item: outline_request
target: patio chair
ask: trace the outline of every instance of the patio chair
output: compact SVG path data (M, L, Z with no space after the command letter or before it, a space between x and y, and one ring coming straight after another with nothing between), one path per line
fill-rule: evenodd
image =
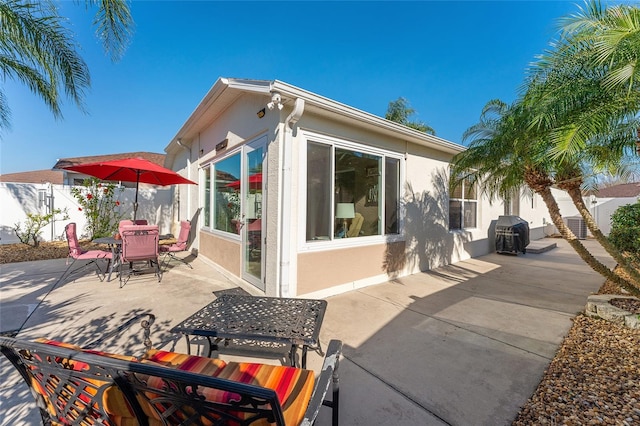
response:
M123 226L136 225L146 225L148 224L147 220L143 219L134 220L124 219L119 222L119 231Z
M176 256L175 253L187 251L187 247L189 240L191 226L190 222L185 220L180 222L180 232L177 240L174 244L160 245L159 247L159 251L164 254L163 264L168 266L171 259L181 262L188 266L189 268L193 269L191 265L184 259Z
M135 262L149 262L150 266L155 268L155 273L158 277L158 282L161 282L162 274L159 263L159 253L158 249L159 237L159 230L157 225L125 225L121 229L122 244L120 254L120 287L122 288L125 282L129 279L131 274L138 272L133 267ZM128 265L128 271L123 270L125 265ZM126 281L124 278L126 273Z
M72 222L65 226L65 234L68 242L69 252L67 259L68 267L60 278L61 281L67 278L78 271L92 265L96 268L96 273L102 282L113 258L112 252L100 250L83 250L78 241L76 229L76 223ZM104 272L98 262L102 260L107 260L107 264ZM75 269L71 268L79 261L84 262L82 265Z

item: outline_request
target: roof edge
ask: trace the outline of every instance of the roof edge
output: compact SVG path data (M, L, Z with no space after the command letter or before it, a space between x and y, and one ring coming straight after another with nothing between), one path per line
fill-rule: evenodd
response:
M231 89L247 93L257 93L267 95L273 92L279 92L283 99L291 99L300 98L304 99L306 104L321 108L352 120L404 136L409 142L440 149L453 154L463 151L467 148L461 145L408 127L323 96L279 80L257 80L220 77L214 84L165 148L165 152L169 153L178 147L177 141L181 134L185 134L202 116L207 110L226 90Z
M410 138L414 141L428 144L432 144L451 152L456 153L466 150L466 147L439 137L422 132L348 105L300 88L275 79L272 89L279 92L283 95L288 95L292 97L300 97L304 98L307 105L312 105L332 111L343 116L394 132Z

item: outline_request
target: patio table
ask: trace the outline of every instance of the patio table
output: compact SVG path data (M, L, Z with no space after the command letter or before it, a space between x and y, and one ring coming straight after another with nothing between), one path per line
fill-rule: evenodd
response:
M111 275L115 268L119 263L119 254L121 249L122 243L122 238L117 239L113 236L108 237L102 237L92 240L93 243L99 244L103 244L107 245L111 249L112 255L112 261L110 265L108 274L107 279L108 283L111 279ZM159 236L159 244L166 244L170 243L176 238L171 234L165 234Z
M309 348L322 354L319 335L327 304L326 300L267 297L231 294L224 294L171 329L171 332L183 334L186 338L188 354L190 351L190 335L206 337L209 345L209 358L214 350L218 350L218 343L224 340L225 347L232 340L278 343L290 345L288 355L291 366L295 366L295 359L298 346L302 347L301 367L306 369L306 356Z
M108 237L103 237L92 240L93 243L99 244L103 244L108 245L111 250L112 254L112 260L110 264L107 278L107 282L110 282L112 273L119 261L119 254L122 243L122 239L117 239L112 236Z

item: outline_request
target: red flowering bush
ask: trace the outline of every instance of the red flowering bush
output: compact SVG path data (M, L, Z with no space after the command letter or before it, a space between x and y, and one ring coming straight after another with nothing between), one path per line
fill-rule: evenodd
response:
M84 211L87 221L88 238L93 239L113 235L117 229L119 222L125 215L119 211L120 201L116 198L125 190L112 183L101 183L97 178L90 178L84 180L82 187L74 187L70 190L79 204L78 211Z

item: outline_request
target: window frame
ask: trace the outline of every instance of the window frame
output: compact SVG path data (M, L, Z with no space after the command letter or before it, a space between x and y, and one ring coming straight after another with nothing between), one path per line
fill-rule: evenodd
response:
M300 207L298 221L298 250L302 252L309 251L320 251L334 249L340 247L351 247L386 243L405 240L404 229L404 220L405 216L402 189L405 173L405 154L385 149L370 146L364 143L347 140L309 131L300 130L301 140L299 158L301 183L298 195ZM330 168L332 186L331 203L332 221L335 214L333 205L335 204L335 152L336 148L348 150L380 157L380 184L379 201L380 205L379 218L382 222L380 226L380 235L361 236L356 238L337 238L332 234L330 240L322 241L307 241L306 237L307 215L307 151L309 142L328 145L331 149ZM394 234L385 234L385 181L386 161L387 157L398 160L399 173L398 184L398 232Z
M206 227L204 226L201 228L215 235L234 240L239 241L241 240L241 235L236 233L229 232L215 228L215 216L216 212L215 199L215 189L213 185L210 189L210 202L209 220L210 226ZM201 182L204 187L204 178L205 174L204 169L209 167L211 185L215 184L215 176L216 164L221 162L236 155L240 155L240 175L242 176L243 169L242 158L242 145L224 154L219 157L215 157L206 163L201 165L200 168L203 172ZM204 210L204 198L203 196L200 207ZM206 189L203 187L203 193L206 193Z
M448 215L448 226L449 232L461 232L478 229L479 213L479 207L480 203L479 200L478 183L477 181L472 184L475 186L474 192L475 198L466 198L467 189L466 191L467 179L462 180L462 187L460 190L461 198L453 197L451 193L449 196L447 213ZM459 228L451 228L451 202L453 201L460 202L461 222ZM467 203L475 205L475 224L472 226L465 226L465 219L464 215L465 209Z

